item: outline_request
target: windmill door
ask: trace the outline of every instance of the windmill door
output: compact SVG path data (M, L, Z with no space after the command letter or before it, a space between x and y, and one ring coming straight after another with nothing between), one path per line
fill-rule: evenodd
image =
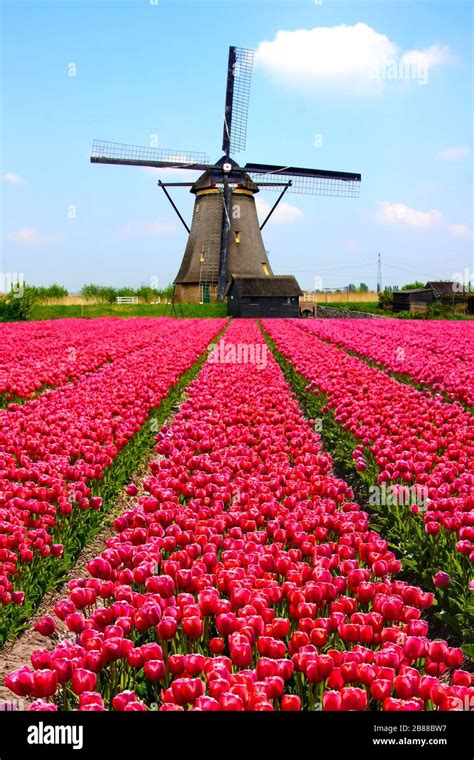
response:
M209 303L210 301L210 286L207 282L202 285L202 299L203 303Z

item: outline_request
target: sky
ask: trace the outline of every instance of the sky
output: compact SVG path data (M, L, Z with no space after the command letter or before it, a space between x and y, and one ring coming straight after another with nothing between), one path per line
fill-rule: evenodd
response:
M264 231L264 242L275 274L294 273L303 289L341 287L362 282L376 288L377 254L381 253L383 286L445 278L461 273L473 279L472 180L473 81L471 52L472 8L468 1L349 0L56 0L2 0L1 235L0 273L21 273L29 284L61 283L75 293L86 283L138 286L157 282L164 287L175 278L186 243L187 234L157 184L158 178L184 182L199 176L177 170L178 176L145 168L91 164L89 158L93 138L177 151L202 151L212 160L220 159L228 45L255 49L246 150L233 156L239 163L258 162L362 173L359 199L287 194ZM189 222L194 198L185 187L172 190L175 203ZM258 194L259 214L263 214L278 196L267 191Z

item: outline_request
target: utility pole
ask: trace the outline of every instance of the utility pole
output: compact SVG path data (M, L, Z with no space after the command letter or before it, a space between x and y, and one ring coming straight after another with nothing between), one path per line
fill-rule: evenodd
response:
M381 259L381 255L382 254L378 253L378 257L377 278L377 291L379 294L382 290L382 276Z

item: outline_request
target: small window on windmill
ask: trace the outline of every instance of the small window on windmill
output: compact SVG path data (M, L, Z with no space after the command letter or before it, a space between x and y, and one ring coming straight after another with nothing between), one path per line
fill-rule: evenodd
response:
M235 240L236 244L240 244L240 231L235 231Z
M269 276L269 273L268 266L266 262L262 262L263 271L265 276Z
M195 213L199 213L200 209L200 204L196 204L195 211Z

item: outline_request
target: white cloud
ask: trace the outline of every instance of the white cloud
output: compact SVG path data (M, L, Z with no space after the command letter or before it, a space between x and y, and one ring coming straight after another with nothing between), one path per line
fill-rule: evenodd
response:
M269 223L273 222L279 224L291 223L299 219L303 218L303 213L301 209L295 206L281 201L270 218ZM261 222L265 219L272 206L264 199L257 196L256 201L257 212Z
M7 239L13 242L18 242L28 244L36 244L40 242L40 236L37 230L30 228L25 227L17 231L12 231L7 234Z
M445 160L456 160L464 157L470 153L470 145L462 145L458 146L450 147L440 150L438 154L438 158Z
M44 236L39 233L39 231L33 228L25 227L18 230L7 233L7 239L12 242L16 242L29 245L42 244L54 244L63 242L65 239L65 235L59 232L48 236Z
M440 225L442 221L442 215L438 210L420 211L412 208L402 203L392 203L388 201L380 201L376 220L382 224L395 225L415 229L424 229L436 227Z
M176 231L176 226L170 221L166 219L156 219L158 220L146 221L139 221L124 225L120 231L119 236L122 239L127 239L141 237L157 236L174 234Z
M471 233L471 230L469 226L465 224L448 224L448 230L451 235L455 237L469 237Z
M8 172L2 175L2 180L10 184L15 184L17 185L26 184L27 180L17 174L13 172Z
M422 211L411 208L405 204L401 203L394 203L387 201L381 201L376 216L376 220L382 224L414 229L428 229L439 228L448 232L451 236L461 238L469 237L471 234L471 230L469 226L465 224L453 224L446 221L439 210Z
M443 46L435 44L424 50L410 50L403 53L400 59L403 65L431 68L437 66L443 65L456 62L457 58L451 54L448 46Z
M457 60L450 54L449 48L435 44L424 50L401 51L398 46L385 35L378 32L363 22L352 26L346 25L289 31L279 30L273 41L261 41L255 53L255 64L267 71L277 82L306 90L325 89L330 92L338 91L361 95L377 94L383 91L388 81L397 80L415 80L420 84L427 84L429 69Z

